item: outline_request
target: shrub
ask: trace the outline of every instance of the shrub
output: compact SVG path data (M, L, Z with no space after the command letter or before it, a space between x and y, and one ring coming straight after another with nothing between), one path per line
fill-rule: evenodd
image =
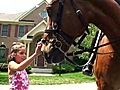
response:
M82 71L83 68L82 65L86 64L87 60L77 56L76 55L73 59L76 64L78 64L78 66L80 66L75 68L75 72Z
M0 71L3 72L7 72L8 70L8 64L6 63L0 63ZM30 66L29 65L26 69L27 74L28 73L32 73L30 71L32 67Z
M29 65L26 69L26 71L29 75L31 72L29 71L33 68L30 66Z
M61 73L65 73L74 72L75 71L75 67L66 61L63 61L63 62L59 64L55 64L52 69L53 71L53 73L57 73L57 74Z
M0 71L5 72L9 71L8 70L8 64L6 63L0 63Z

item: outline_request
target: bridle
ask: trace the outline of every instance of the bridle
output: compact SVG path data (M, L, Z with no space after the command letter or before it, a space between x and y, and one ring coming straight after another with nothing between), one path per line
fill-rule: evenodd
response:
M73 45L78 47L80 49L85 49L84 47L80 46L82 41L83 41L87 34L89 34L88 26L82 14L81 10L78 9L76 5L74 0L70 0L71 4L73 7L76 14L80 20L84 28L84 30L86 30L81 36L79 40L77 41L79 42L77 42L73 40L66 34L61 30L61 23L62 17L64 6L64 1L66 0L59 0L59 5L57 14L56 19L54 22L53 28L51 29L44 30L46 31L44 32L49 34L52 33L54 38L56 38L56 42L57 41L60 41L58 40L57 39L59 36L67 45L71 46L73 43ZM70 55L66 53L65 55L65 53L61 48L62 45L60 45L61 43L57 45L56 43L60 43L58 42L55 43L55 46L53 50L51 50L51 52L46 54L45 52L44 55L46 59L47 62L50 63L59 63L63 61L65 57L70 63L71 63L77 66L78 66L76 63L71 60L70 60L68 56L70 56ZM55 53L60 53L58 54L62 56L60 58L60 56L56 58L55 56L58 55ZM48 9L47 11L49 16L50 12L51 14L51 10ZM63 60L59 60L57 61L54 59L59 59L59 58Z
M70 46L72 44L76 46L77 42L76 44L75 41L74 41L66 34L61 30L61 25L62 15L64 7L64 1L66 0L59 0L59 5L57 14L56 19L54 22L53 28L51 29L45 30L45 33L52 33L56 36L57 35L64 39L65 43L69 44ZM74 0L69 0L71 1L71 5L72 5L74 9L76 14L80 20L84 27L84 29L87 31L82 35L83 37L81 38L85 37L86 34L89 34L88 25L86 23L81 11L79 10L75 4ZM48 10L48 14L50 12L52 12ZM81 41L80 39L79 43Z
M58 44L55 44L55 50L53 50L53 51L61 53L62 58L59 59L63 59L66 58L66 60L67 60L73 64L79 67L83 67L85 65L80 66L71 60L70 60L68 56L73 56L79 54L83 54L81 53L87 52L96 53L96 50L101 47L105 46L109 44L111 44L111 43L111 42L100 46L98 46L88 49L81 46L80 46L82 41L83 41L87 34L89 34L88 25L85 20L81 11L81 9L80 11L76 5L74 0L70 0L71 4L73 7L76 14L80 20L85 30L86 30L85 33L82 34L80 40L79 38L78 42L76 42L73 40L65 33L61 30L61 23L62 17L64 6L64 1L66 0L59 0L58 13L57 11L56 21L55 19L53 27L54 28L45 30L45 33L49 33L47 34L51 33L53 34L57 41L58 41L60 41L56 39L59 37L63 40L63 41L69 45L70 45L74 44L73 45L78 47L78 48L82 50L76 52L70 53L66 53L65 55L65 52L61 49L61 45L60 44L56 45ZM50 61L48 60L48 63L59 63L63 61L64 60L59 60L59 62L55 62L57 61L53 62L52 60ZM53 58L55 57L51 57L49 58L50 54L49 56L48 54L47 59L52 59L51 58L54 60ZM50 14L50 12L52 11L48 10L48 14ZM118 40L117 40L113 41L112 43L117 41L118 41ZM94 52L93 49L96 49ZM119 42L120 40L120 39L119 39ZM58 43L60 42L56 42Z

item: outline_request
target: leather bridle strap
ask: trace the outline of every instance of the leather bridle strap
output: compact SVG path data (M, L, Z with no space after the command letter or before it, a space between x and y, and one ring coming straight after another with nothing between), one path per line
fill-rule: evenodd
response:
M93 49L97 49L111 44L110 44L117 43L117 42L120 42L120 38L113 40L111 42L105 43L106 44L99 45L95 47L92 47L92 48L85 48L82 50L81 51L76 51L77 52L67 53L67 56L79 55L78 54L81 54L85 52L95 53L95 54L104 54L104 53L99 53L99 52L93 51ZM114 52L109 52L109 53L107 53L108 55L109 53L114 53ZM105 53L106 54L106 53Z
M63 41L69 45L73 44L75 46L78 44L73 40L65 33L61 31L55 30L45 30L45 33L52 33L56 36L58 37L59 36Z
M75 46L79 45L78 46L78 48L81 49L82 47L80 45L82 41L83 41L87 34L85 33L82 35L78 41L79 42L76 42L70 38L67 34L61 31L56 30L52 30L48 29L50 30L45 30L45 33L52 33L57 36L60 36L62 40L66 43L70 45L73 44Z
M86 22L80 9L78 9L78 7L76 5L74 0L69 0L71 1L71 5L72 5L75 11L75 12L80 20L82 24L85 28L86 32L89 34L90 33L88 29L88 26Z
M56 21L54 23L54 29L58 30L59 32L61 29L61 23L63 11L64 5L64 0L59 0L59 5L57 14Z
M69 36L63 32L62 33L61 27L61 23L63 10L64 4L64 0L59 0L59 5L57 14L56 21L54 23L54 28L50 30L49 28L49 30L45 30L45 33L53 33L58 35L56 36L60 36L66 43L70 45L73 44L74 46L79 45L78 48L82 48L81 47L80 45L83 40L86 36L88 34L85 33L82 35L77 44L74 40L73 40L69 37L71 36ZM79 18L81 21L84 27L86 28L87 32L88 33L89 33L88 26L86 26L85 21L81 12L78 12L78 11L79 11L76 6L75 3L73 3L71 2L75 10L75 12L77 12L79 13L76 14L80 17Z

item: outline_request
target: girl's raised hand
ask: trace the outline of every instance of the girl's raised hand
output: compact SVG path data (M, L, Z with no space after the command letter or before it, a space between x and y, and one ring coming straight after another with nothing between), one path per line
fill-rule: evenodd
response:
M42 46L43 43L41 41L37 43L37 46L35 52L37 55L41 55L42 54L41 50Z

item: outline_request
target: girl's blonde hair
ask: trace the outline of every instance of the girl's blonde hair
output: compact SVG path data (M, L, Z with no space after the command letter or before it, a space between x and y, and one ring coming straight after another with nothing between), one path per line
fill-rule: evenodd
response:
M15 61L15 59L12 55L13 53L17 53L18 52L20 48L25 47L25 45L23 43L19 42L13 42L12 46L11 47L10 54L8 56L8 62L13 61Z

